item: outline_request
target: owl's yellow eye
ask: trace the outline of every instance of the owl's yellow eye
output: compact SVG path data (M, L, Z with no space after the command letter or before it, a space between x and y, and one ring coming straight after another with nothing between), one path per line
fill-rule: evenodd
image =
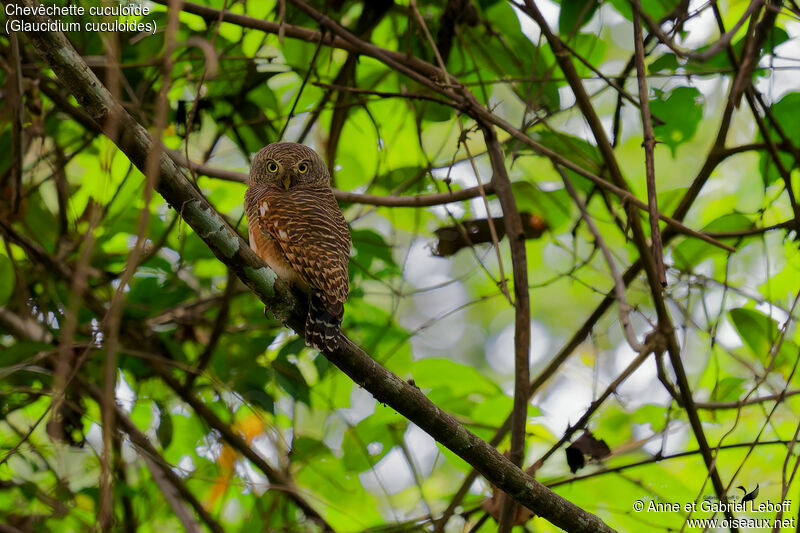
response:
M277 172L279 167L277 163L273 161L269 161L271 162L268 162L266 167L268 172L273 173Z
M297 169L300 174L305 174L308 170L308 164L303 162L298 165Z

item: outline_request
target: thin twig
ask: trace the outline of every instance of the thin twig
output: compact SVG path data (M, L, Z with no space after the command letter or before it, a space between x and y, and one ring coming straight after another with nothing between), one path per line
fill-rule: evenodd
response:
M649 342L640 345L636 358L609 384L601 395L595 399L582 415L578 421L568 427L560 439L553 445L535 462L527 470L532 476L538 471L546 460L565 443L569 441L573 434L580 429L584 428L589 421L591 417L610 396L615 393L621 384L640 367L653 352L663 340L657 338L660 334L657 330L651 333Z
M187 390L191 388L197 376L206 368L215 352L228 321L231 302L233 298L237 284L237 279L233 273L229 271L225 288L210 337L202 353L198 358L198 362L196 366L196 372L188 373L184 385Z
M633 20L634 30L635 60L639 91L640 110L642 119L643 143L645 154L646 175L650 228L651 232L652 250L657 274L662 287L667 284L665 267L663 261L663 247L660 229L658 223L658 210L654 158L655 139L649 105L649 95L645 69L644 46L642 34L641 19L642 10L640 0L633 0L634 10Z
M214 520L205 508L186 486L183 481L150 442L146 435L141 432L122 409L114 405L115 417L123 431L130 437L131 441L139 450L141 455L150 469L152 477L179 518L190 531L203 531L192 517L183 508L184 504L173 492L173 488L189 504L208 527L215 533L223 533L224 530L219 523ZM77 376L76 380L85 391L99 403L103 401L103 393L100 388L91 383L81 376Z
M477 186L487 214L487 219L493 247L495 251L498 264L500 280L499 281L501 290L511 305L515 305L513 301L508 288L499 243L498 235L491 212L485 189L482 182L479 171L469 148L466 136L466 132L463 127L463 122L459 116L459 125L462 133L459 142L464 148L478 184ZM462 229L459 223L459 229Z
M642 352L643 344L638 341L630 320L630 306L627 302L625 291L625 284L617 268L613 255L602 237L583 200L581 199L566 173L560 166L554 165L560 175L567 191L578 207L585 222L597 245L601 250L608 265L614 284L614 290L617 300L619 317L626 340L632 349L637 352Z
M279 134L277 140L283 140L285 133L294 114L298 103L305 87L315 66L318 56L323 44L322 39L320 41L317 45L308 68L304 76L301 84L298 90L289 113ZM281 22L283 22L283 11L285 7L285 0L281 0Z
M678 56L702 62L706 61L710 59L728 45L733 37L748 18L760 8L765 0L752 0L743 14L734 26L727 32L721 35L719 39L702 52L698 52L680 47L660 28L660 25L645 13L641 13L641 17L645 22L652 33L658 37L658 39ZM635 12L639 3L635 0L628 0L634 7Z

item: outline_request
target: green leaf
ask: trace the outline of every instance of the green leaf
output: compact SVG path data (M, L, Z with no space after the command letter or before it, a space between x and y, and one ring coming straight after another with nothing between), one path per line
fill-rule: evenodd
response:
M296 400L310 406L310 389L304 377L298 368L297 365L289 361L289 355L298 354L305 347L305 343L303 339L298 338L288 343L280 350L276 359L272 362L271 367L274 371L274 377L279 386L288 393Z
M552 150L560 154L576 164L595 174L600 174L604 164L598 148L586 141L576 136L545 130L538 130L530 134L531 138ZM575 177L575 185L580 189L587 190L594 186L584 178L567 170L570 175Z
M325 356L320 353L318 353L313 360L314 365L317 372L318 380L322 379L329 369L333 367L333 366L330 362Z
M675 264L678 268L690 270L707 258L715 255L726 254L725 250L704 241L690 237L679 243L674 249ZM750 219L740 214L729 214L722 216L708 224L703 229L704 232L734 232L752 228L753 224Z
M408 425L407 420L390 408L378 406L374 414L364 419L346 432L342 447L344 452L343 461L346 469L360 472L369 469L388 453L402 437Z
M800 103L800 93L794 92L786 95L780 100L771 106L771 113L788 139L800 139L800 125L793 118ZM760 155L760 171L765 187L782 178L774 159L768 151L764 150ZM778 156L784 168L790 172L795 163L792 155L779 150ZM772 138L777 144L782 141L775 128L772 127L772 122L768 122L768 126Z
M648 0L648 2L643 2L643 6L646 10L648 15L656 21L678 6L680 0ZM632 21L633 13L629 0L610 0L610 4L623 16L627 19ZM562 0L562 3L571 1L569 0Z
M652 62L648 66L648 72L652 74L662 72L674 73L679 67L677 57L673 54L669 53L665 53Z
M651 112L666 123L654 128L656 139L670 147L674 156L677 147L693 137L699 123L702 118L702 95L698 89L690 87L678 87L667 94L659 90L654 90L658 98L650 101Z
M293 459L295 459L304 464L309 460L326 455L331 455L330 449L321 441L309 437L299 436L292 441L292 448L290 452Z
M265 411L274 414L275 410L274 405L274 398L266 391L275 375L272 368L266 368L257 364L253 364L248 366L245 372L241 373L234 387L244 398L247 402L255 405Z
M548 225L550 231L554 234L559 234L571 224L571 200L564 187L545 191L539 189L531 183L523 182L512 182L512 189L520 212L529 212L541 216Z
M11 260L4 254L0 253L0 306L7 304L13 292L15 285L15 272Z
M171 418L173 427L172 436L169 447L165 448L164 453L164 458L171 463L176 464L187 453L194 455L196 447L206 435L206 431L201 422L199 417L193 414L184 416L183 414L174 414Z
M2 357L0 357L0 368L5 367L9 367L23 362L29 360L43 351L53 350L53 346L48 344L30 341L18 341L9 347L2 350Z
M564 38L568 39L583 26L589 22L598 7L600 2L597 0L562 0L559 16L558 27L559 34Z
M744 378L736 377L726 377L719 380L712 391L711 396L712 401L732 401L738 399L744 390L744 385L748 380Z
M159 411L159 419L160 417L159 425L156 432L156 435L163 448L166 449L172 441L173 437L173 429L172 417L163 402L157 401L156 405Z
M496 384L472 367L455 362L449 359L435 358L426 358L413 363L412 373L416 386L423 390L432 388L443 387L450 389L453 395L459 396L474 393L479 393L491 395L497 394L500 389Z
M370 273L374 276L380 277L384 277L397 272L396 264L392 255L392 247L387 243L382 235L372 230L364 229L353 229L351 232L351 240L356 253L353 260L358 265L356 270L362 270ZM377 276L375 262L381 261L385 267L390 267L383 269Z
M650 424L652 429L656 431L664 426L667 419L665 415L666 410L663 406L647 404L639 408L633 413L632 420L638 424Z
M728 314L735 329L744 343L750 350L756 358L763 360L768 356L771 348L778 338L778 327L776 322L770 317L756 310L743 308L731 309Z

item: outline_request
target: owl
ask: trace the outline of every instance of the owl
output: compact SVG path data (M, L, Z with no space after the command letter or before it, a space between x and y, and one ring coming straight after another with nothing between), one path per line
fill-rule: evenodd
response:
M267 145L257 153L251 164L248 188L245 195L245 209L248 222L250 246L282 280L302 290L309 297L309 308L305 328L306 343L321 351L332 351L338 346L341 323L349 290L348 261L351 244L349 228L336 201L330 183L330 175L321 157L312 149L302 144L287 142L278 142Z

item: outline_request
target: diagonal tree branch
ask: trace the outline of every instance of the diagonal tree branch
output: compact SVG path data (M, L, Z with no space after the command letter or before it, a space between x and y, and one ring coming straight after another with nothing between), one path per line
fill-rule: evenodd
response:
M558 526L571 531L612 531L609 527L596 516L572 504L526 474L488 444L464 428L459 422L430 402L421 391L384 368L347 338L343 338L339 350L324 355L355 381L372 393L377 400L394 408L477 469L491 482L535 512ZM169 157L162 153L159 162L160 178L155 188L208 245L212 252L255 292L280 321L300 332L304 329L304 316L300 304L285 284L278 280L239 236L188 181ZM56 74L97 124L103 124L104 131L140 170L144 170L148 155L153 149L153 142L147 133L111 96L61 32L29 32L27 36ZM119 122L112 132L106 124L109 115L115 116ZM33 8L33 0L21 0L18 4ZM30 17L41 22L47 22L46 18Z

